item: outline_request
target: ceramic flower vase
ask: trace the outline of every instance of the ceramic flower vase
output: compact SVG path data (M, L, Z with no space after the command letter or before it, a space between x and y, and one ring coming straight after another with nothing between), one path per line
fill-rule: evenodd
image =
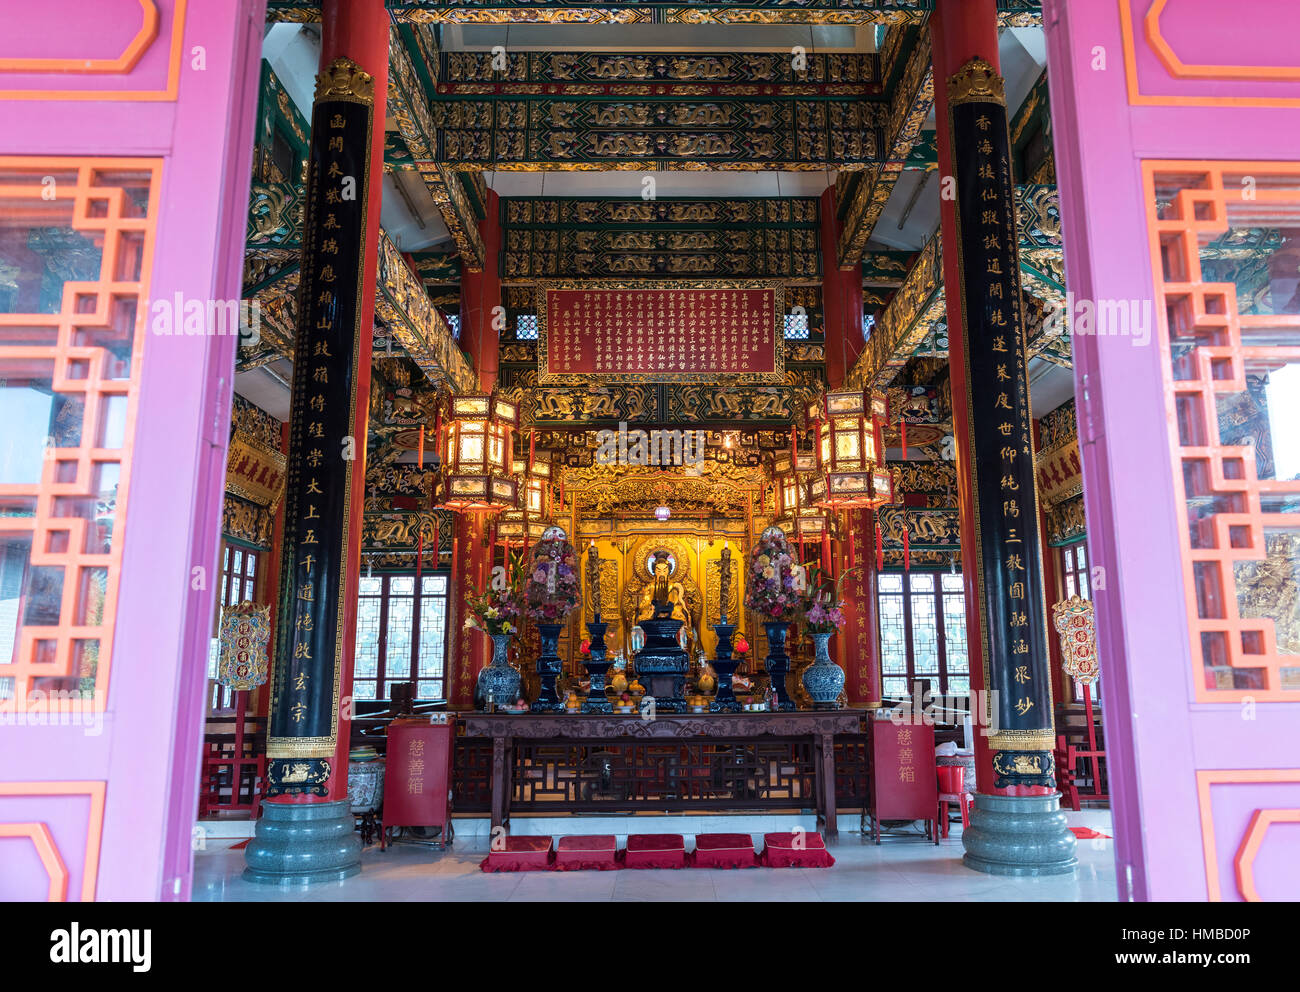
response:
M507 650L511 635L502 633L498 634L488 633L494 645L491 662L480 671L476 683L475 697L480 707L486 709L487 703L491 702L498 706L514 704L520 695L521 683L520 673L510 665L507 659Z
M831 632L812 632L810 635L814 643L815 654L813 664L803 671L802 683L813 703L815 709L837 709L839 696L844 686L845 676L843 669L831 660L828 649Z

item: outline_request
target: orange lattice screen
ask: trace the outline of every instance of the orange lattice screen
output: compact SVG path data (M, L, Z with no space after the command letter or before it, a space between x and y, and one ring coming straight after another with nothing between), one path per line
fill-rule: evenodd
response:
M146 302L161 163L151 159L0 158L0 438L0 711L104 706L108 682L147 306Z
M1200 701L1300 700L1300 222L1300 166L1275 163L1209 163L1157 161L1144 163L1153 259L1156 322L1167 365L1165 382L1196 692Z

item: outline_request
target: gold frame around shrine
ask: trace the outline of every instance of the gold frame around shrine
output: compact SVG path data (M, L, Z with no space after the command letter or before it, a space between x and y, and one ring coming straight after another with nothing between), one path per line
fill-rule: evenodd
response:
M777 279L714 279L692 280L665 279L661 280L587 279L538 280L536 290L538 385L586 385L593 382L645 384L668 383L747 385L785 384L785 345L783 328L785 283ZM771 373L738 373L726 374L702 372L667 373L630 373L608 372L546 373L548 349L547 291L612 290L714 290L718 289L742 290L759 289L774 289L773 335L774 369Z

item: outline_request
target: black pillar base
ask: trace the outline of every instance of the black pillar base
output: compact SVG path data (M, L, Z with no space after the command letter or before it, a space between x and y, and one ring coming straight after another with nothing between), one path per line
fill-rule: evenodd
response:
M608 623L596 621L586 624L590 638L589 660L584 663L590 679L588 695L582 706L582 713L612 713L612 705L605 692L605 679L609 665L606 659L607 649L604 638Z
M564 708L563 701L559 699L556 686L557 680L562 671L562 662L557 653L558 641L563 625L551 623L538 623L541 651L536 663L536 670L541 682L538 698L530 707L533 712L562 712Z
M713 666L717 676L717 684L714 697L710 704L710 712L738 712L741 707L734 694L733 677L740 661L733 656L732 635L738 625L722 622L712 626L718 638Z
M794 711L797 707L789 692L787 678L790 668L790 659L785 649L786 640L788 632L788 624L784 622L764 622L770 649L765 664L776 698L776 711Z

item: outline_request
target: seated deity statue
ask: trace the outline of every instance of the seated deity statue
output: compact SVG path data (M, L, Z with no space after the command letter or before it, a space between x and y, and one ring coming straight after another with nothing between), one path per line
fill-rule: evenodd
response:
M658 600L662 600L671 606L671 617L682 621L685 626L689 627L691 622L688 608L685 588L682 583L671 579L669 562L663 557L657 557L653 567L653 578L644 587L639 598L636 615L636 622L655 617L654 603Z
M637 599L631 632L631 641L634 654L644 647L645 633L640 624L655 617L657 603L660 615L681 621L682 625L677 635L679 646L688 652L694 647L694 631L685 585L671 577L672 567L666 552L659 552L651 567L652 579L643 586Z

